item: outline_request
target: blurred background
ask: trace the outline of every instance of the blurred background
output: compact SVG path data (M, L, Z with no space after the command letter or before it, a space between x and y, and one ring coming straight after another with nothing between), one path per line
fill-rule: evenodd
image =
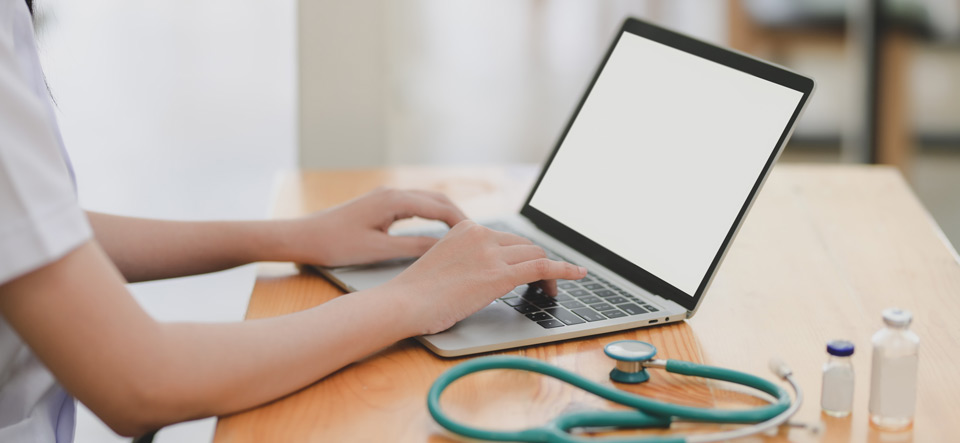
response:
M781 161L886 163L898 167L954 245L960 242L960 0L328 0L71 0L38 0L38 35L48 83L58 106L61 127L78 175L81 203L89 209L143 216L184 219L265 217L276 172L297 168L356 168L406 164L491 164L540 162L553 148L560 131L624 17L635 16L782 64L816 79L819 85ZM134 293L153 315L168 320L230 320L242 317L253 276L252 267L223 273L133 286ZM161 441L209 441L213 425L208 421L161 432ZM120 440L83 411L77 442Z

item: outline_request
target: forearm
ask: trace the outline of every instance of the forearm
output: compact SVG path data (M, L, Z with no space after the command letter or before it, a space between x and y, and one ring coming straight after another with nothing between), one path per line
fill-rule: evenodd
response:
M286 236L287 225L294 222L285 220L265 221L231 221L207 222L153 220L88 212L88 217L98 242L129 283L213 272L257 261L289 261L294 259L289 253L291 239Z
M0 311L68 391L81 401L118 433L134 435L187 419L234 412L246 409L295 391L376 350L418 331L410 315L403 315L408 302L397 293L363 292L341 297L313 309L286 316L239 323L211 324L162 324L149 317L127 293L123 282L96 245L90 242L55 263L0 287Z
M398 310L403 308L390 301L400 299L377 293L361 292L337 298L317 308L286 316L231 324L166 324L164 357L156 359L167 363L143 368L148 389L146 394L150 424L156 427L189 419L235 412L259 405L295 391L316 381L361 358L413 334L414 329L400 320Z

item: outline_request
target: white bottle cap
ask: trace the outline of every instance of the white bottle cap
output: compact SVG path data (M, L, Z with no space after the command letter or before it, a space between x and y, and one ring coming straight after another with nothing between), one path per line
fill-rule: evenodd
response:
M905 327L910 325L912 321L912 313L909 311L897 308L888 308L883 311L883 319L885 324L894 327Z

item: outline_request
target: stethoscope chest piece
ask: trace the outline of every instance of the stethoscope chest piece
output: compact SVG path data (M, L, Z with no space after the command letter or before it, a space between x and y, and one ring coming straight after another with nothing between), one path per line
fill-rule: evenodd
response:
M634 340L623 340L610 343L603 348L606 355L616 360L616 367L610 371L610 376L611 380L621 383L636 384L648 381L650 377L643 364L652 359L656 355L657 349L650 343Z

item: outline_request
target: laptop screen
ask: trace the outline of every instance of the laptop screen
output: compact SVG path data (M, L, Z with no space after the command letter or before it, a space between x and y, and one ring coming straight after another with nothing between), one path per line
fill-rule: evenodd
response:
M528 202L529 206L693 298L701 286L737 222L781 140L785 138L806 93L650 39L625 31L613 48Z

